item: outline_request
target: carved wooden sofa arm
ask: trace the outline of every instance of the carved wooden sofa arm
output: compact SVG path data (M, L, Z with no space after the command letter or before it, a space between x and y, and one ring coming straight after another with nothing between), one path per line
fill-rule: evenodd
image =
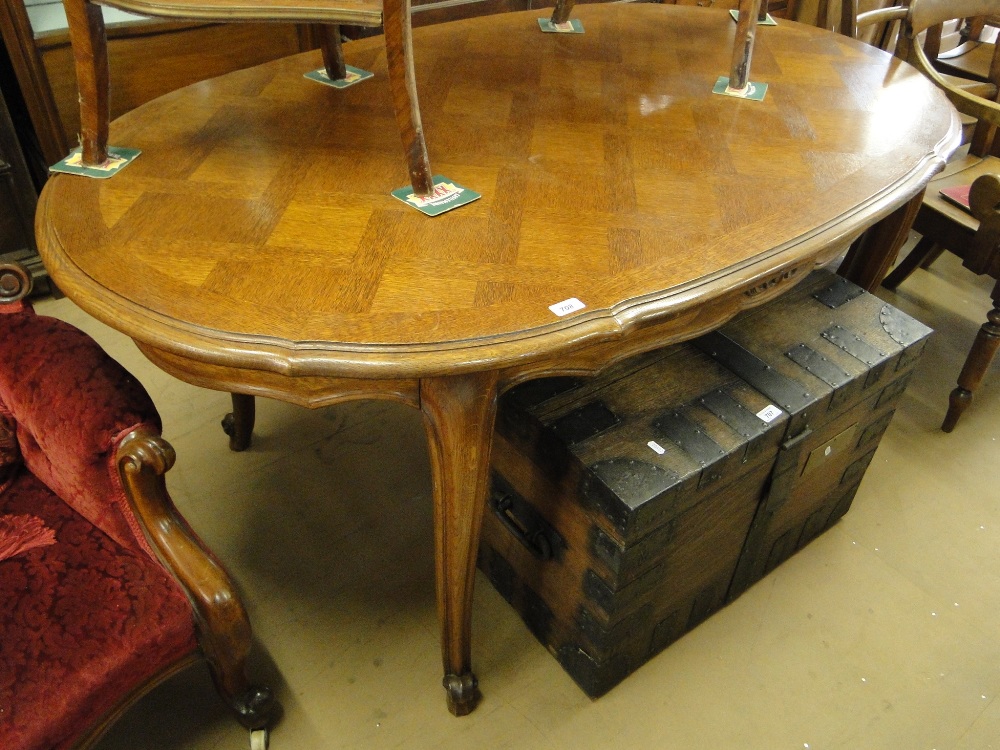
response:
M164 476L175 462L175 450L156 430L143 424L127 434L118 443L115 460L126 497L135 516L140 521L146 540L160 561L184 590L191 604L198 633L198 641L219 692L236 712L241 723L252 730L267 726L272 706L272 697L269 689L248 685L244 667L251 645L251 628L246 611L226 570L210 550L205 547L177 510L167 492Z
M251 627L237 591L223 566L192 531L170 500L164 477L176 458L172 447L160 436L160 418L143 387L87 335L62 321L36 314L25 300L31 285L28 272L17 264L0 264L0 675L0 747L22 750L89 747L138 698L194 659L206 659L218 690L243 724L252 730L267 727L273 706L270 690L249 684L244 667L251 645Z

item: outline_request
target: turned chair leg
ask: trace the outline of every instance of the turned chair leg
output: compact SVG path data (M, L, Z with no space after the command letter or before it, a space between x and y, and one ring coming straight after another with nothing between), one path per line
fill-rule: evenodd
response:
M567 21L576 1L574 0L558 0L554 9L550 20L553 25L564 23Z
M340 25L324 24L319 26L321 48L325 70L328 77L335 81L346 79L347 74L342 47Z
M882 282L882 286L893 291L919 267L924 267L940 255L941 251L933 240L923 237L911 251Z
M82 162L85 166L103 165L108 159L108 139L110 119L110 107L109 98L110 76L108 62L106 33L101 7L87 0L65 0L64 5L66 10L79 90L81 125Z
M953 430L962 414L971 402L973 393L977 389L990 366L1000 346L1000 281L998 281L992 295L994 307L988 314L987 321L979 331L958 379L958 386L950 394L948 410L941 429L948 434Z
M230 449L235 452L241 452L250 447L255 420L255 400L253 396L236 393L231 393L233 410L222 419L222 429L230 438Z
M407 160L411 184L415 194L421 196L429 196L433 190L432 174L424 137L417 96L413 57L410 0L385 0L383 7L383 21L387 58L388 75L396 119Z

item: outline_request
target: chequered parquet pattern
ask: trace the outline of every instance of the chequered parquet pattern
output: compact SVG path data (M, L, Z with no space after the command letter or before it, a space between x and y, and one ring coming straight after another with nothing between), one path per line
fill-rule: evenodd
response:
M791 22L758 29L750 79L770 85L763 103L712 95L714 81L728 71L735 25L723 10L639 4L577 7L584 35L541 34L536 21L546 10L415 29L417 87L433 170L482 194L482 199L436 218L425 217L389 195L408 181L389 94L381 36L345 45L347 63L376 72L373 79L340 91L301 77L320 65L318 52L297 56L182 89L128 114L112 126L112 144L143 149L139 159L110 181L60 176L50 184L46 219L59 246L87 276L143 309L208 329L259 334L278 340L405 344L503 337L560 324L547 306L573 296L587 304L583 316L720 273L777 248L798 244L812 253L816 227L832 228L921 168L951 127L951 112L934 88L912 69L860 43Z

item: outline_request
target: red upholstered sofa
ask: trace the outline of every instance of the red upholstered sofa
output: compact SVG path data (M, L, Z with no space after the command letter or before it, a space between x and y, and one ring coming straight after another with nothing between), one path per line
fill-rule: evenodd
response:
M0 478L0 748L7 750L50 750L91 745L129 705L158 683L199 657L207 660L219 691L250 729L265 727L271 707L270 692L249 686L243 669L251 635L246 613L224 569L178 515L166 491L163 474L173 463L173 450L160 436L160 418L143 387L84 333L61 321L37 315L20 298L29 284L23 268L0 264Z

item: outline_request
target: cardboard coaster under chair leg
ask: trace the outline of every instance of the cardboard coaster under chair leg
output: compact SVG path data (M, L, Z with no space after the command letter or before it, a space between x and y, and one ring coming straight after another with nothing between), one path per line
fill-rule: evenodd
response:
M581 34L585 32L582 23L579 19L570 19L562 23L557 24L553 23L551 19L545 18L539 18L538 23L541 30L546 33L558 33Z
M349 65L345 65L346 74L344 78L340 79L332 79L327 73L326 68L321 68L304 74L304 77L338 89L342 89L354 85L374 76L374 73L354 67Z
M436 216L472 202L480 198L480 194L455 182L441 175L433 175L433 190L430 196L419 196L414 193L412 186L408 185L392 191L393 197L429 216Z
M539 18L538 23L542 32L549 33L571 33L580 34L584 33L582 22L577 19L570 19L569 16L575 4L575 0L558 0L549 19Z
M72 174L98 179L107 179L118 173L134 160L141 152L140 150L120 147L107 147L108 159L101 165L84 165L82 161L82 149L78 147L72 151L67 157L50 167L50 172Z
M741 89L735 89L730 87L730 78L727 76L720 76L713 88L713 93L718 94L755 101L762 101L766 93L768 85L767 83L752 82L748 81L746 85Z
M738 23L734 37L730 71L730 76L720 76L713 88L713 93L731 97L761 102L766 94L767 84L749 81L752 56L757 28L759 21L762 0L740 0L739 10L734 17Z

